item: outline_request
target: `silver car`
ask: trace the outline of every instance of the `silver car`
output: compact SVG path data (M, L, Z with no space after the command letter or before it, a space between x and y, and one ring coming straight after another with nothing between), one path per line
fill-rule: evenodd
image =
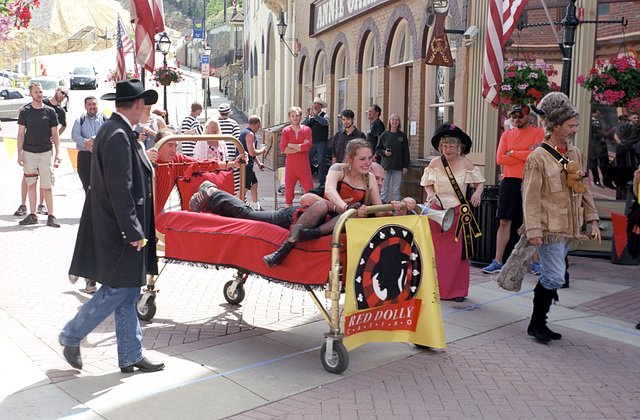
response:
M42 87L43 91L43 99L51 98L55 93L56 89L61 86L66 87L66 83L64 79L60 77L50 76L39 76L31 79L28 83L36 82L40 83ZM63 108L67 109L68 98L65 98L61 104Z
M17 119L20 108L32 101L31 97L26 95L25 91L21 89L10 87L2 87L0 90L0 119Z

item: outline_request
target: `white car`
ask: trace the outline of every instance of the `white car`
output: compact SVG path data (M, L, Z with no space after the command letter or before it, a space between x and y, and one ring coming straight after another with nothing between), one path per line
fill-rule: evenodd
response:
M17 119L20 108L26 104L31 103L32 99L24 90L18 88L8 87L0 87L0 119Z
M41 76L30 79L29 83L36 82L42 84L43 94L43 99L46 99L52 97L59 86L66 86L66 82L63 78L52 76ZM63 108L67 109L68 98L65 98L61 105Z

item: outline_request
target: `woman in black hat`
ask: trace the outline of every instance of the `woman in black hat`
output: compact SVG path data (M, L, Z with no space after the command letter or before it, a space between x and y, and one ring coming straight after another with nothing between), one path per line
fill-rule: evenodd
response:
M466 234L471 239L480 232L471 214L468 204L477 207L480 203L485 180L481 173L465 155L469 153L472 143L468 135L455 125L446 123L436 130L432 140L433 147L442 153L441 158L432 160L424 172L421 182L425 189L428 203L437 195L444 209L455 207L457 223L448 232L441 232L440 226L430 221L435 253L440 299L454 299L461 303L468 294L469 280L469 257L472 252L472 245L464 239ZM473 184L476 190L467 204L465 200L467 184ZM452 173L463 200L459 199L447 173ZM438 209L438 205L432 207Z

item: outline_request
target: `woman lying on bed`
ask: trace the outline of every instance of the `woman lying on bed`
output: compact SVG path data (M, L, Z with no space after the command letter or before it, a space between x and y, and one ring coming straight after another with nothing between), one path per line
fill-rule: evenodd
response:
M367 211L364 203L381 204L379 193L374 175L369 173L372 160L372 152L368 142L354 139L347 146L345 163L332 165L327 180L325 200L316 201L307 207L290 207L275 211L255 211L240 200L219 189L212 183L205 181L190 201L190 211L205 211L228 217L235 217L266 222L290 229L291 233L284 244L275 252L264 257L265 263L270 267L280 264L298 242L307 240L331 233L338 219L337 216L350 208L358 209L358 216L363 217ZM415 200L407 203L410 211L415 204ZM400 211L400 202L394 202L394 208ZM380 213L385 217L388 213Z

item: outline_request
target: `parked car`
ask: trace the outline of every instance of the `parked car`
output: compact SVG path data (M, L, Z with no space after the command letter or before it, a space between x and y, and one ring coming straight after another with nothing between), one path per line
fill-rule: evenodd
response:
M83 66L81 67L76 67L70 74L70 78L69 85L70 89L85 87L89 87L91 89L96 89L98 86L98 74L93 67Z
M0 90L0 119L17 119L20 108L25 105L31 102L32 98L25 93L22 89L10 87L2 87Z
M18 74L12 71L8 70L0 70L0 85L3 86L13 86L14 81L18 81Z
M43 99L46 99L52 97L59 86L65 86L66 88L66 83L64 79L60 77L50 76L40 76L34 78L29 81L29 83L36 82L40 83L42 85L43 93ZM68 107L68 98L65 98L61 105L66 110Z

